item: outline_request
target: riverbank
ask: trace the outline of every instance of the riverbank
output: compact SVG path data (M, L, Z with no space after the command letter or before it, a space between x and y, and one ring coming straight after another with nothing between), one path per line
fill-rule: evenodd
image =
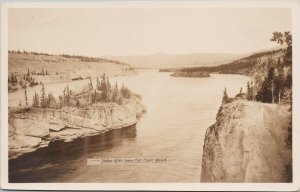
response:
M209 127L206 132L203 149L201 182L292 182L292 152L289 140L290 135L289 128L291 124L291 116L290 106L286 105L269 104L253 102L238 98L234 98L231 102L222 104L216 118L216 123Z
M13 108L9 110L9 159L13 159L18 157L25 153L32 152L39 148L46 147L53 141L60 141L69 142L79 138L100 134L113 129L118 129L130 126L137 123L137 118L142 115L146 109L141 100L140 96L134 94L128 99L124 100L122 104L120 105L116 103L98 103L82 108L66 106L59 110L43 109L30 109L29 111L23 112L19 109Z

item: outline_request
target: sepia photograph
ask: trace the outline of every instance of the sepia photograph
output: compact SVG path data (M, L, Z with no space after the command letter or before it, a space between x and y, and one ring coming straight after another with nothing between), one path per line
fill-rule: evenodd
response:
M1 167L5 172L5 181L11 189L30 189L31 183L33 187L66 184L66 187L79 184L135 184L186 183L195 184L197 190L202 185L255 183L272 185L278 183L299 185L295 169L295 140L294 103L295 94L293 78L294 69L293 38L298 35L293 24L293 6L298 4L281 4L273 7L271 2L260 6L227 6L220 3L204 6L200 3L193 6L193 2L155 2L117 2L97 2L95 6L83 4L6 4L1 10L1 144Z

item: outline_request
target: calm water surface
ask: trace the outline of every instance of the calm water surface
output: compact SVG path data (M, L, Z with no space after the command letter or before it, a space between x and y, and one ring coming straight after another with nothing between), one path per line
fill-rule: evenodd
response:
M116 77L112 81L122 82L132 90L140 94L143 98L143 102L147 107L147 111L140 119L136 125L123 129L111 131L101 135L76 140L70 143L55 142L48 147L26 155L10 162L10 181L15 182L200 182L202 150L205 132L208 127L215 122L216 114L221 103L222 93L226 86L230 97L239 92L242 85L244 90L248 78L243 76L214 74L207 78L182 78L170 77L168 73L160 73L153 71L141 71L138 76ZM113 164L87 165L87 158L121 158L119 157L140 158L167 158L167 162L162 163L136 164ZM55 85L46 85L50 90L52 86L62 90L65 84ZM12 93L10 104L16 102L16 93ZM76 86L81 86L80 82L72 83ZM82 84L87 82L82 80ZM32 93L36 90L32 89Z

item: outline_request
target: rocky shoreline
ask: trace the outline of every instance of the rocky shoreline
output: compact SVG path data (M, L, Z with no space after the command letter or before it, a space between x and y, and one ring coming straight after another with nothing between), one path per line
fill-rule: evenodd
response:
M291 116L290 106L286 105L269 104L250 101L240 98L233 98L230 102L222 104L218 112L216 119L216 123L209 127L206 132L203 150L202 165L201 182L292 182L292 151L287 141L289 136L289 127L291 123L292 114Z
M58 141L70 142L78 138L96 135L106 132L113 129L118 129L130 126L137 123L137 118L139 117L145 112L146 108L142 103L141 99L138 95L134 95L129 99L125 100L122 105L115 103L97 103L84 108L68 107L66 106L59 110L30 109L29 111L23 112L18 109L9 109L9 159L14 159L26 153L34 151L39 148L46 147L51 143L49 142Z

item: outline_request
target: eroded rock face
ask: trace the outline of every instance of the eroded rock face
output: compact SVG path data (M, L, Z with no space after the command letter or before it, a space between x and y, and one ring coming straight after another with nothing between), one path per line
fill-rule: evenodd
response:
M34 110L24 113L14 113L10 115L9 122L9 159L15 158L25 153L33 151L41 147L46 147L51 141L60 140L65 142L69 142L81 137L96 135L112 129L117 129L129 126L135 124L137 121L137 117L141 115L145 111L145 107L142 103L140 99L136 97L133 97L126 101L122 106L115 103L101 103L95 104L84 109L72 107L65 107L60 110L49 110L45 111L41 110Z
M291 119L291 113L288 106L281 106L274 104L268 104L252 102L240 99L238 99L226 104L222 104L217 115L216 123L207 129L203 149L201 182L285 182L290 181L291 177L289 168L292 163L292 154L291 149L287 146L286 141L288 134L288 129Z

